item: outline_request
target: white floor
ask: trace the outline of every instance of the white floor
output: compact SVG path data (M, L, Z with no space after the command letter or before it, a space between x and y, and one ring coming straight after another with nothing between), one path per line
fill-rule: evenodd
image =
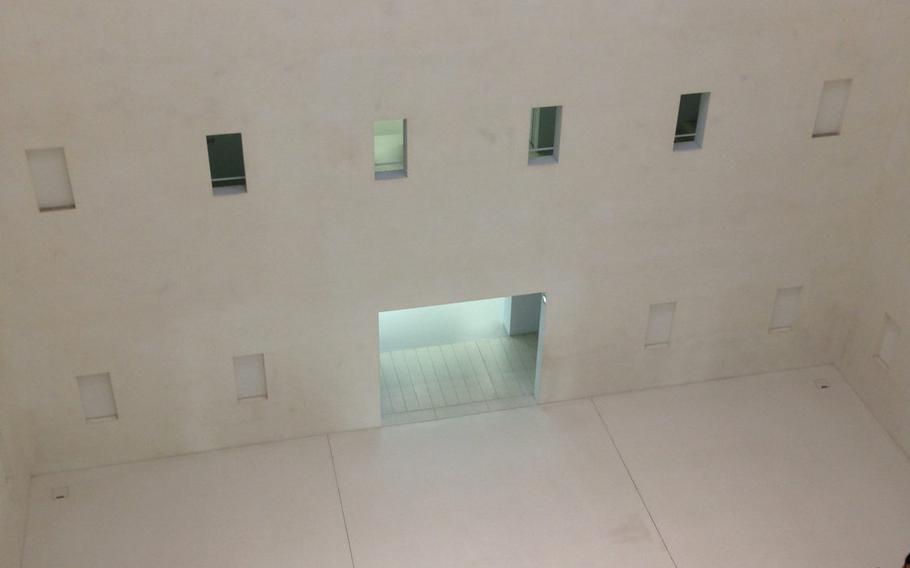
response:
M34 478L24 568L293 567L574 567L723 568L899 566L910 546L910 464L832 368L824 367L538 406L376 429ZM54 488L68 487L68 498L53 500ZM816 379L828 380L830 388L818 389Z
M380 385L383 425L401 424L532 405L536 403L534 393L537 347L537 333L517 336L508 336L460 342L448 345L412 348L380 353Z
M635 481L679 567L858 567L897 567L910 550L910 463L834 369L823 368L721 381L600 398L595 400ZM830 388L818 389L818 380L829 381Z
M351 563L329 446L324 436L304 439L33 478L31 490L31 502L24 562L25 568L119 568L296 567L300 566L351 567ZM53 499L54 489L66 487L70 496L61 500Z
M514 567L620 566L626 568L672 568L672 564L590 401L583 400L418 424L335 435L331 437L354 557L358 568L499 566Z

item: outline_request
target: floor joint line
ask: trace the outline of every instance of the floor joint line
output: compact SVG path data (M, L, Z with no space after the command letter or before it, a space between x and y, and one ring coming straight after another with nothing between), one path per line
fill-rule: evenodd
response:
M632 474L617 444L610 431L602 414L593 399L588 398L598 416L603 427L623 466L639 497L639 499L659 537L661 542L671 561L674 567L678 568L676 561L668 547L667 543L646 502L637 483Z
M347 522L345 509L338 479L337 469L335 464L334 453L329 434L326 436L326 441L329 449L335 483L346 536L352 568L356 568L353 552L353 548Z

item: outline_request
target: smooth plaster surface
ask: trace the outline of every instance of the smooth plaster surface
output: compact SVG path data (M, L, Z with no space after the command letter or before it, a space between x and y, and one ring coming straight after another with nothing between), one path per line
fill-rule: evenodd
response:
M876 194L875 208L868 222L868 229L862 240L861 284L855 321L847 348L838 363L841 370L889 433L910 456L910 159L910 88L904 90L905 107L896 125L895 136L882 183ZM891 363L887 368L874 358L880 349L886 313L903 330L892 349Z
M549 298L540 398L545 401L838 361L865 401L905 449L910 439L906 357L885 377L871 365L875 336L884 311L907 324L906 153L906 117L897 120L907 99L910 6L899 0L810 0L747 4L722 1L413 3L397 0L307 4L287 1L198 3L73 3L62 0L5 0L0 15L0 228L0 376L10 394L5 412L16 472L45 473L380 424L376 317L379 311L547 290ZM63 146L78 210L37 213L25 150ZM248 194L215 198L211 194L204 136L213 132L243 132ZM373 181L371 124L389 116L408 116L408 178ZM559 165L527 167L528 108L563 105ZM712 92L704 149L672 153L673 127L680 93ZM104 424L84 422L74 376L110 371L121 418ZM811 140L821 85L840 77L853 80L841 135ZM238 405L233 387L232 357L264 352L270 399ZM649 304L678 302L671 348L642 350ZM803 285L800 316L790 333L767 334L767 324L776 289ZM5 504L3 539L13 541L24 516Z
M4 39L0 145L2 253L0 372L20 388L35 434L35 474L380 424L376 314L385 310L547 290L550 299L540 397L549 400L831 362L841 353L852 313L855 225L869 207L906 83L906 3L789 1L783 10L711 0L686 2L564 3L447 5L377 2L305 5L277 0L213 5L124 3L76 5L58 0L10 0L0 20ZM63 145L79 209L39 215L35 210L24 149ZM204 135L213 132L242 132L249 193L215 199L210 192ZM409 117L409 176L377 183L372 178L372 122L388 116ZM526 164L529 107L563 104L560 164L540 169ZM671 143L680 92L712 92L706 147L696 152L673 153ZM820 86L828 78L854 78L842 136L811 140ZM73 376L110 371L121 417L117 422L85 424ZM248 353L265 353L271 398L259 404L237 404L232 383L232 357ZM649 304L678 301L673 345L664 351L641 349ZM802 313L791 334L767 334L767 320L778 287L804 286Z

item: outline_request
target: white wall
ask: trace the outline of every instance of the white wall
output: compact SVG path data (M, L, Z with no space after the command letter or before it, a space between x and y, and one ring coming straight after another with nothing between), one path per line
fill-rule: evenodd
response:
M14 402L18 398L7 383L0 381L0 566L12 568L19 566L26 525L29 492L31 443L32 437L29 431L22 408Z
M838 363L845 376L892 437L910 454L910 160L910 89L903 90L905 103L903 112L896 124L895 136L884 178L875 200L876 207L869 221L868 238L861 241L864 245L856 319L845 354ZM879 349L886 312L902 329L890 368L881 365L874 357Z
M504 307L503 319L506 332L512 336L530 333L539 332L542 293L534 293L507 298Z
M540 399L546 401L650 386L833 362L840 355L854 308L855 246L874 193L908 78L907 3L902 0L799 0L776 4L699 0L441 3L404 1L152 3L135 0L91 4L53 0L7 0L0 16L0 228L0 373L18 386L35 434L35 474L321 432L379 425L377 312L545 290L549 299ZM65 147L77 209L39 215L29 182L26 148ZM243 132L249 194L213 198L209 184L205 134ZM375 182L372 170L372 123L391 116L408 118L408 178ZM563 104L560 161L557 165L527 166L528 109ZM703 150L671 151L679 94L712 92ZM74 376L110 371L121 419L92 425L83 420ZM820 88L826 79L854 79L842 136L811 140ZM232 356L265 352L270 391L268 401L237 404L233 387ZM677 301L673 343L668 349L642 349L649 304ZM785 286L803 286L802 312L791 333L766 333L775 291Z
M383 312L378 315L379 327L379 352L410 348L449 344L477 339L493 338L505 335L504 310L507 298L488 299Z

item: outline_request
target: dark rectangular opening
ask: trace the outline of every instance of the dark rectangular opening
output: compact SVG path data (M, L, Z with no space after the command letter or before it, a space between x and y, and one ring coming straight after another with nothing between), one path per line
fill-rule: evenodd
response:
M557 106L537 107L532 109L529 142L529 164L548 163L558 162L561 114L561 107Z
M247 192L241 133L207 135L207 142L209 162L212 185L214 195L229 195Z
M674 150L701 148L704 134L705 118L709 93L681 94L674 138Z

